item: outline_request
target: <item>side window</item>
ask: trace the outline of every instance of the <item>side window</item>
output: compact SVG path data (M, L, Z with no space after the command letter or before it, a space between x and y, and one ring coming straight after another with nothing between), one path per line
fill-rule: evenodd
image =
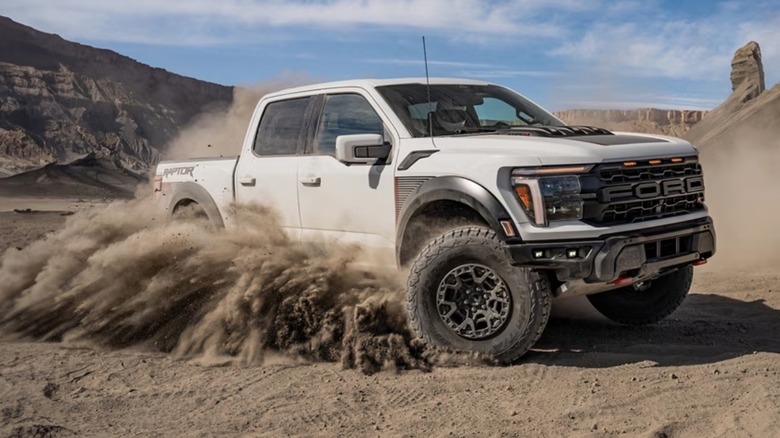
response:
M254 144L254 152L259 155L292 155L296 154L299 138L304 125L306 111L310 98L306 97L270 103L266 107L260 121Z
M319 122L315 143L317 153L322 154L335 155L335 147L336 137L340 135L361 134L384 134L383 122L364 97L357 94L339 94L327 96Z

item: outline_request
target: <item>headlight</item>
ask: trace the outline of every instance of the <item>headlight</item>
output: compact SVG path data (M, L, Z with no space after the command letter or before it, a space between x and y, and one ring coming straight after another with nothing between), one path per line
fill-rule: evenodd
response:
M578 220L582 218L583 202L580 196L581 190L580 177L571 173L587 173L593 166L566 166L568 167L530 168L514 169L512 176L512 183L521 205L534 224L538 226L547 226L549 221L560 220Z

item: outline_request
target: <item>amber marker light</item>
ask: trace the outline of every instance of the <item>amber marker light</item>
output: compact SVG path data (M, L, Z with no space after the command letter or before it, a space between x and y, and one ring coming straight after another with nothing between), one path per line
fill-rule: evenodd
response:
M654 159L656 160L649 160L649 164L653 165L657 165L662 163L662 160Z
M532 212L533 210L533 200L530 188L528 185L516 185L515 188L516 193L520 200L523 206L527 211Z
M674 163L679 163L683 162L683 159L681 158L673 158L670 160Z
M622 164L626 167L632 167L637 165L637 162L635 161L628 161L630 162L625 162Z
M515 237L515 232L513 227L510 221L505 220L501 220L500 223L506 236L509 237Z

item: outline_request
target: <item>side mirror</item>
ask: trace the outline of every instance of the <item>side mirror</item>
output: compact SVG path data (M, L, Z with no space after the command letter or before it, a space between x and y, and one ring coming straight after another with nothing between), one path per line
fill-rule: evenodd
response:
M384 142L382 135L376 134L356 134L352 135L341 135L336 138L336 145L335 150L337 159L342 162L348 164L373 164L378 160L386 159L390 156L391 145Z

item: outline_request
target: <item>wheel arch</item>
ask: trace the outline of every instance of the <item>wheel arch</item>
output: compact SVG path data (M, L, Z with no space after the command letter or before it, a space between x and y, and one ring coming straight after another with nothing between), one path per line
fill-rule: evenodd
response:
M429 212L432 206L438 205L460 206L460 213L467 212L473 218L478 219L494 231L505 241L520 242L518 231L510 215L501 203L486 188L472 180L457 176L444 176L430 179L421 184L403 205L398 216L396 238L396 259L399 266L406 262L402 256L403 250L410 242L408 233L409 225ZM514 235L508 237L501 222L506 220Z
M224 228L224 222L218 207L209 193L201 186L192 182L183 182L177 184L172 198L169 204L168 211L170 215L173 215L176 209L194 203L198 205L203 209L211 224L219 228Z

